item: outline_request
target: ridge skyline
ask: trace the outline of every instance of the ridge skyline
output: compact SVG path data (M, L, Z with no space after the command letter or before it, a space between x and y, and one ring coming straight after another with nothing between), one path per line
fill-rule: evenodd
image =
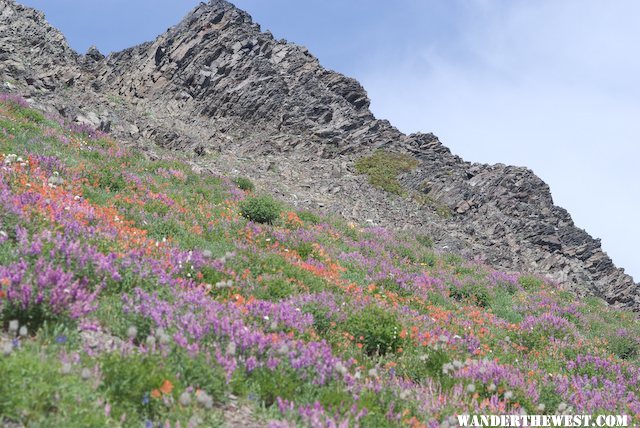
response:
M640 228L634 227L632 218L640 197L634 189L624 188L625 177L631 176L638 149L624 143L638 135L621 114L619 122L627 127L613 132L628 134L627 140L606 144L590 142L584 145L584 153L570 153L575 144L567 142L567 135L578 134L585 137L595 125L587 124L583 130L570 127L578 118L572 117L568 126L538 151L543 152L548 145L558 148L559 155L545 158L535 154L536 148L525 132L518 133L518 127L543 135L547 133L543 128L520 122L509 129L493 134L484 129L482 148L478 148L471 138L465 138L464 131L458 131L450 123L455 121L451 104L441 92L434 99L433 104L445 104L444 110L434 121L426 114L420 118L410 111L420 102L420 95L411 94L390 69L382 67L379 59L365 49L358 53L352 48L349 52L351 63L345 61L346 54L341 50L332 54L331 49L320 40L332 31L333 46L345 29L339 25L329 29L321 25L313 26L314 31L308 31L311 19L304 20L301 10L280 0L275 6L267 7L250 0L230 2L249 12L265 31L273 31L276 38L283 37L296 43L307 46L323 65L356 78L363 83L372 101L371 108L376 117L388 119L406 133L419 130L435 132L452 151L471 161L525 165L531 168L549 183L556 203L571 212L577 224L603 240L603 246L609 255L630 274L636 278L640 277L640 266L632 251L633 243L640 238ZM53 5L43 1L29 0L20 3L43 10L52 24L62 30L72 47L81 53L74 28L84 16L83 8L74 1ZM416 92L423 95L419 80L432 88L429 77L422 79L419 73L400 69L397 74L416 84ZM477 118L471 117L470 122L476 125L492 115L496 116L495 122L499 122L500 112L505 113L499 106L491 105ZM172 12L167 14L167 20L153 27L155 35L145 40L151 40L167 28L166 22L176 23L179 17ZM553 116L561 117L567 114L566 109L557 108L566 112L534 116L529 122L548 122L557 127L557 120L548 119ZM307 23L287 28L285 19L272 11L279 10L278 6L286 7L293 17L290 21ZM589 173L601 159L593 157L599 153L604 156L606 164L601 166L605 171L612 170L611 175ZM53 13L54 9L67 8L80 6L76 20L63 12ZM342 21L350 21L358 9L358 5L346 7ZM522 102L534 105L533 110L539 109L542 97L530 100L524 97ZM408 36L404 31L390 36L394 42L402 42ZM181 9L180 18L193 7L184 3L170 7ZM356 67L353 63L364 58L366 63L367 54L372 56L367 65ZM623 111L627 106L608 104L612 111ZM467 98L473 103L478 103L478 93L473 93ZM367 22L381 23L379 15L372 15ZM440 2L432 2L432 9L442 9ZM506 141L519 134L521 138L515 143ZM560 104L566 104L568 93L560 97ZM415 5L407 1L407 10L415 11ZM385 89L385 78L391 80L391 89ZM440 18L454 19L443 15L452 11L440 11ZM390 47L382 45L381 52L388 53ZM470 117L469 109L462 107L466 118ZM364 47L362 41L352 43L359 48ZM598 197L597 201L586 197L595 193ZM139 20L139 15L131 14L131 20ZM379 35L374 37L373 45L380 41ZM92 40L91 44L101 45L100 40ZM325 9L330 10L335 6L330 2ZM465 75L458 75L459 81L464 81ZM442 126L428 124L442 121ZM522 90L516 87L516 94L522 94ZM61 20L59 15L65 15L67 20ZM103 7L117 7L117 3ZM322 15L317 21L327 20Z

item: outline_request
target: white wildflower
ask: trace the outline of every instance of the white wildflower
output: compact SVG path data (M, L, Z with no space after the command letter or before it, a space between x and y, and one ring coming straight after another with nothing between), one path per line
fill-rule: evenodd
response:
M196 394L196 399L198 403L202 406L207 409L211 409L213 406L213 398L204 391L199 390Z
M9 322L9 326L8 330L10 334L14 335L18 332L19 326L19 321L17 320L12 320Z
M87 380L91 378L91 372L89 368L83 368L81 372L81 377L83 380Z
M185 391L180 395L179 400L180 404L185 407L190 405L192 400L191 397L191 395L186 391Z
M454 371L454 367L453 364L449 363L447 363L442 366L442 370L443 374L447 374L451 371Z
M342 375L344 376L347 372L347 369L342 363L338 362L335 367L336 371Z
M134 326L130 326L127 330L127 337L132 340L136 338L138 334L138 331L136 327Z
M163 332L157 334L159 344L165 346L163 345L168 345L171 341L171 337L167 334Z
M1 348L0 346L1 351L4 356L8 356L12 353L13 349L13 346L11 342L3 342Z
M17 160L17 155L13 154L7 154L4 160L4 164L6 165L10 165L11 164Z
M72 366L70 363L66 362L62 364L60 371L62 375L66 375L70 374L72 370Z
M146 339L146 344L148 348L153 348L156 344L156 339L153 335L149 335Z
M236 354L236 343L232 341L228 343L226 350L226 355L232 356Z
M283 344L278 350L278 353L282 356L287 355L289 352L289 348L287 344Z
M199 416L195 415L189 419L188 424L187 426L190 428L196 428L201 425L203 421L202 420Z

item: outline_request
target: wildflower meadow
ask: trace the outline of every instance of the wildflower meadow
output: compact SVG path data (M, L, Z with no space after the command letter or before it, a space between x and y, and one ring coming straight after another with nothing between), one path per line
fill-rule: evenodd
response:
M454 427L457 414L623 414L640 423L640 327L634 314L613 309L595 297L579 297L533 275L499 272L482 263L435 250L429 237L348 223L334 216L296 210L258 191L248 179L195 172L178 153L161 152L160 160L153 160L97 131L72 125L31 108L22 97L0 95L0 426L106 427L194 427L231 426L232 412L248 408L248 426L291 427Z

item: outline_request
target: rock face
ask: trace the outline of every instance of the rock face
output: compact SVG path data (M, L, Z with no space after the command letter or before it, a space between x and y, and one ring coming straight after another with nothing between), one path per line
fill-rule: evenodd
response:
M16 4L12 1L0 0L0 74L14 79L6 79L3 83L6 89L13 85L12 81L22 81L37 90L50 90L67 83L74 78L73 70L68 66L77 62L77 54L69 48L63 35L47 23L43 13Z
M153 41L105 57L95 48L81 56L71 50L60 33L48 25L41 14L8 0L0 0L0 77L6 89L26 94L38 105L82 123L89 123L152 152L154 144L192 156L195 169L245 175L297 206L325 209L355 221L430 233L439 248L481 258L504 270L522 270L543 274L580 293L598 295L613 304L640 310L640 295L633 279L615 266L596 240L575 226L567 211L554 205L548 186L526 168L469 163L452 154L433 134L404 135L386 121L376 119L369 110L368 95L357 81L323 68L305 48L274 39L251 20L250 16L223 0L201 3L183 21ZM370 186L365 177L355 174L352 162L378 148L407 153L419 160L419 168L399 178L413 197L392 196Z

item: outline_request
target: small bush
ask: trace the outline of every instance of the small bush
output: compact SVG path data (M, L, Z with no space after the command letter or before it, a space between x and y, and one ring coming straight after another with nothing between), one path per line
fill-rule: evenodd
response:
M294 370L283 367L280 367L276 370L271 370L264 368L260 368L252 372L251 378L255 383L255 388L262 402L268 407L274 404L278 397L289 400L294 399L299 393L303 383Z
M608 338L607 350L622 359L631 359L638 355L640 345L637 339L626 330L622 329L617 332Z
M282 209L281 204L269 196L266 195L247 198L240 203L240 208L242 216L252 221L267 224L273 224L280 216Z
M373 155L359 159L355 164L357 172L361 174L365 174L369 176L369 182L373 185L379 187L388 192L401 195L406 192L397 178L402 173L409 172L417 167L419 161L407 155L378 150Z
M421 257L420 262L426 266L431 267L435 267L437 263L437 256L433 253L426 253Z
M294 247L294 248L302 260L307 260L310 256L312 257L315 253L315 248L311 242L303 242Z
M107 166L95 172L90 176L90 180L96 182L98 187L102 189L108 190L112 192L120 192L127 187L127 183L122 173L113 169L111 166Z
M213 364L210 360L203 352L195 355L189 355L187 351L182 348L176 347L169 356L170 364L171 368L176 372L183 383L205 391L216 401L223 401L227 386L224 371L220 366Z
M321 219L318 215L310 211L301 211L297 213L299 218L303 221L307 223L313 224L317 224L320 223Z
M468 300L481 307L485 308L489 306L491 302L491 296L488 290L483 284L475 283L466 283L460 286L454 285L450 285L450 296L459 301Z
M331 324L331 320L328 309L318 304L308 304L303 307L302 312L311 314L314 320L313 324L316 331L321 335L329 331Z
M368 355L383 355L389 352L396 352L401 345L402 340L399 336L402 329L401 325L394 314L386 311L376 306L370 306L351 316L347 321L346 328L348 332L354 336L356 341L363 344L363 348Z
M406 357L406 361L402 364L398 364L398 373L403 376L419 383L425 382L429 379L437 380L443 387L450 387L454 381L451 376L443 372L443 366L451 361L449 353L445 349L426 348L422 355L414 354Z
M251 192L256 188L251 180L245 177L238 177L233 181L240 189L246 191Z

